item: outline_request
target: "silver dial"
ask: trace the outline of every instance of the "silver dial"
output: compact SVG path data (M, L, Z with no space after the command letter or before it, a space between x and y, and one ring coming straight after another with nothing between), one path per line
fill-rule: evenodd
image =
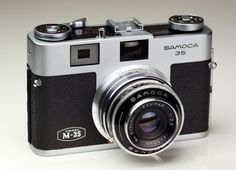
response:
M34 29L34 33L35 37L41 40L48 41L59 41L64 40L68 37L71 32L71 28L69 26L62 24L43 24L38 26Z
M197 31L202 29L204 25L204 19L202 17L191 15L176 15L169 18L169 26L172 30L179 31L188 32Z

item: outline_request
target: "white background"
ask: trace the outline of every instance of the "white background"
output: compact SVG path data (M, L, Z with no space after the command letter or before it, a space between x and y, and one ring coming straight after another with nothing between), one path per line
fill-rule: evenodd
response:
M194 0L182 0L176 1L170 0L160 1L156 0L142 1L109 0L63 1L59 0L51 1L22 1L0 0L0 169L41 169L58 169L103 169L158 169L164 170L168 169L195 170L209 170L236 169L236 122L235 124L236 114L235 94L236 82L235 77L236 69L235 42L236 38L235 34L236 1L232 0L218 1ZM214 86L212 124L208 137L199 140L180 142L154 159L155 158L139 158L131 156L119 149L62 156L52 157L41 157L34 155L28 147L27 138L26 84L26 34L39 24L50 22L62 23L86 16L89 24L103 24L107 18L121 19L134 16L145 24L166 22L169 16L176 14L185 14L188 13L194 13L203 16L207 25L213 29L213 43L215 50L215 59L218 63L218 67L214 72Z

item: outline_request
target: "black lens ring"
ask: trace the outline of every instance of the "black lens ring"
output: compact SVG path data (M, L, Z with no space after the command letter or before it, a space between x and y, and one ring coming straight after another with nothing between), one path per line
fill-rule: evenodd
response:
M142 90L138 91L135 93L128 93L130 94L122 104L116 111L112 122L113 128L113 133L117 141L118 140L122 148L127 150L135 155L148 155L159 152L160 151L167 146L173 142L171 141L162 147L161 147L157 149L141 149L130 142L125 132L125 126L124 126L127 115L127 113L129 113L131 107L135 105L138 102L148 97L154 97L158 99L159 100L168 102L174 109L179 115L182 110L179 101L172 93L168 91L161 88L157 88L153 87L154 88L145 88ZM132 104L131 102L133 97L141 93L146 94L145 96L137 97L136 97L134 102ZM179 131L179 129L177 129L175 135L173 139L178 135ZM182 119L180 115L180 122L178 123L182 124ZM148 90L149 94L147 92ZM183 126L179 127L180 128Z
M128 120L126 122L126 134L131 142L132 143L136 146L140 148L150 149L157 148L157 147L162 145L169 140L169 139L174 132L176 127L177 116L173 108L171 105L161 99L153 98L148 99L147 97L146 103L144 103L137 108L136 107L134 111L131 111L130 116L127 116ZM140 138L138 134L135 130L135 125L137 122L136 117L138 117L143 107L143 106L148 107L150 107L158 109L163 110L163 112L167 118L167 127L159 134L154 136L154 139L150 140L144 138L146 137ZM153 133L149 133L151 134L155 133L155 130ZM158 130L157 128L156 131Z

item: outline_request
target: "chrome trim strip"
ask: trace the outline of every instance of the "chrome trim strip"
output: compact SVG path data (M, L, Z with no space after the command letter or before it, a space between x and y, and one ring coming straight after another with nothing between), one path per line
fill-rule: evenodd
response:
M106 150L110 149L114 149L119 148L116 143L112 143L114 144L104 144L87 146L71 148L62 149L54 150L42 150L35 148L31 143L30 146L31 149L36 155L41 156L46 156L44 157L55 156L71 154L87 152L96 151ZM173 144L174 147L175 143L175 142L179 142L185 140L190 140L202 138L207 136L208 132L209 131L204 132L191 134L181 135L178 136Z
M207 136L208 135L208 131L206 131L204 132L194 133L190 134L180 135L177 137L175 141L177 142L178 141L190 140L202 138Z
M49 157L50 156L64 155L68 154L72 154L85 152L96 151L110 149L117 148L117 146L114 142L114 144L106 144L94 145L78 147L62 149L54 150L43 150L35 148L31 143L30 146L31 149L36 155Z

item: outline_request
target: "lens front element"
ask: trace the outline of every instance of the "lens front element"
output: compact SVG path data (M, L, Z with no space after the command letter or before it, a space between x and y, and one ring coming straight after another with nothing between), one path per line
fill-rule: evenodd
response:
M139 128L145 133L148 133L154 131L157 127L159 123L160 119L159 121L159 118L156 113L152 112L147 112L145 113L144 113L138 123L139 124Z
M147 108L149 109L145 109L139 113L137 113L137 119L135 122L135 130L139 137L142 138L152 138L150 137L154 136L154 138L158 135L162 134L166 127L167 122L167 118L162 110L157 108ZM138 112L137 110L136 112Z

